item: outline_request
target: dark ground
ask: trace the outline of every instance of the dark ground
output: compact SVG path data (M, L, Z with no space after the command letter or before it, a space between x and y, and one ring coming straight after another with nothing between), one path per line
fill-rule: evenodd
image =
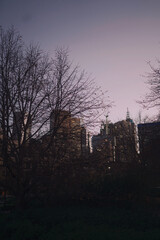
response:
M21 211L17 211L13 210L9 212L3 210L0 215L0 239L7 240L111 240L119 240L123 239L134 240L160 240L160 210L159 206L153 207L146 205L145 206L134 204L134 206L127 203L119 203L101 206L98 204L85 203L81 204L52 207L41 207L31 208Z

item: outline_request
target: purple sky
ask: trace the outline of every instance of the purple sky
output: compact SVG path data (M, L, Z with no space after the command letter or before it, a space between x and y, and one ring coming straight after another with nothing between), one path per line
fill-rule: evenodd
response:
M136 102L140 97L146 93L147 89L144 83L145 79L141 76L150 71L149 67L146 62L150 60L155 64L155 59L160 57L160 0L136 0L132 1L128 0L60 0L0 0L0 25L5 28L10 27L12 23L20 32L26 42L40 43L41 48L53 55L57 46L62 46L69 47L71 60L78 64L90 74L94 78L96 83L101 86L103 90L108 90L110 97L115 103L115 107L112 108L109 115L110 120L114 122L126 118L127 106L133 119L137 117L140 107ZM146 111L142 110L142 115L148 114L149 115L156 114L154 109Z

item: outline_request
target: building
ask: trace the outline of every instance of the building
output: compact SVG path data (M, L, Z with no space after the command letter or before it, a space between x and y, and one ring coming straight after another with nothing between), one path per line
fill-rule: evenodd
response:
M123 120L118 122L114 124L113 129L113 134L115 138L116 143L115 158L117 162L127 162L125 163L131 162L136 160L137 156L137 149L136 132L135 125L131 119L130 118L126 118L126 120Z
M101 123L100 133L92 136L92 148L93 154L94 154L98 153L100 158L102 158L106 160L107 162L111 162L114 161L115 149L115 144L114 137L112 134L113 127L111 126L114 124L110 124L108 120L108 114L106 117L106 120Z
M64 127L64 129L67 128L69 129L70 127L70 123L72 123L68 120L71 119L71 113L68 111L64 110L60 110L56 109L58 110L53 110L50 116L50 130L51 132L56 131L56 129L62 128L61 129L61 131Z
M51 113L50 120L50 135L47 136L51 139L51 136L55 136L53 140L55 145L56 145L55 149L60 149L59 152L67 153L65 154L68 156L79 156L87 154L90 148L88 138L88 134L86 129L81 122L81 118L73 117L69 111L63 110L55 110Z
M151 122L153 123L148 123L138 124L138 130L139 144L139 148L140 152L141 162L144 166L160 167L160 163L159 159L160 153L160 122Z
M98 151L104 154L104 151L106 151L105 154L107 160L115 162L124 162L128 163L133 161L137 159L137 151L136 130L135 125L133 121L130 117L129 115L129 111L127 109L127 113L126 120L119 121L114 124L109 122L106 116L106 123L102 122L100 132L98 135L94 135L92 138L92 142L93 152Z
M28 139L31 135L31 119L29 115L28 114L24 114L21 112L15 112L13 118L13 127L12 136L14 140L17 140L21 142L25 139L23 138Z

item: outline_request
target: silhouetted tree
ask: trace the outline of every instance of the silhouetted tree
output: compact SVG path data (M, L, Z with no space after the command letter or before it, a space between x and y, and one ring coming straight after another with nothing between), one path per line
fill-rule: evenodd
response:
M149 61L148 63L150 67L151 71L150 73L149 73L145 76L147 79L146 83L149 87L149 93L147 93L142 101L139 101L140 104L142 104L142 106L146 108L150 108L157 107L159 111L160 103L160 68L159 66L160 62L158 59L157 62L158 66L156 67L154 67Z
M27 153L29 146L29 140L38 134L39 130L44 127L49 117L49 111L47 97L50 92L48 89L49 76L51 69L51 64L47 56L43 54L39 47L31 45L29 47L25 47L21 37L15 30L13 27L6 31L4 31L1 27L0 32L0 106L0 121L2 132L2 155L4 167L7 167L8 174L11 178L12 189L20 201L27 190L28 186L27 176L24 173L26 167Z
M77 66L73 67L68 57L68 52L64 49L57 49L55 59L51 59L37 46L29 45L27 48L19 34L13 27L5 31L3 28L0 28L0 121L2 141L1 145L2 151L1 155L4 168L7 169L5 177L6 181L6 188L16 194L18 203L24 202L25 197L33 186L36 180L35 177L39 172L40 167L44 170L46 165L50 167L51 173L53 174L55 159L56 159L55 142L63 126L63 124L69 115L78 118L83 119L85 126L93 124L98 118L103 110L110 107L110 102L104 103L103 93L84 72L81 72ZM53 113L52 124L51 128L49 124ZM61 112L66 110L66 114L62 117ZM52 157L48 158L49 151ZM44 138L46 139L45 143L42 144Z

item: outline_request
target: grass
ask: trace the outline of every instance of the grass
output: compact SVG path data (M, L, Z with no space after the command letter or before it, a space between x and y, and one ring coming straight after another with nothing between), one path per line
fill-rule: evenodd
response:
M1 213L0 218L0 239L11 240L111 240L109 239L116 240L126 239L135 240L156 240L160 240L160 217L152 212L151 209L136 207L129 208L114 206L105 206L101 207L95 206L81 205L79 206L71 206L55 207L28 209L22 212L14 211L10 213Z

